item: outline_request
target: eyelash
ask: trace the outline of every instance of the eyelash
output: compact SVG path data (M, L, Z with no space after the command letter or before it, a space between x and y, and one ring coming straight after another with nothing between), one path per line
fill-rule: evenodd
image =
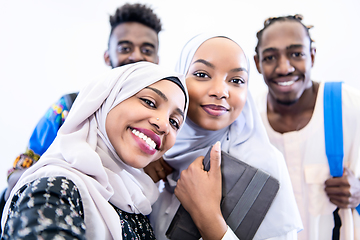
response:
M211 78L207 73L201 72L196 72L192 74L195 75L193 76L200 78L204 78L206 77ZM240 78L234 78L229 81L239 85L240 84L244 84L245 82L245 80ZM238 82L234 82L234 80L238 80ZM203 76L200 76L201 75Z
M236 84L240 85L241 84L245 84L245 80L240 78L235 78L237 79L231 79L230 81L238 80L237 81L239 82L233 82Z
M156 108L156 106L154 102L148 99L144 98L140 98L141 102L142 101L150 107L152 108Z
M171 119L169 120L173 127L174 127L177 131L180 127L179 123L175 120L173 119Z
M194 76L200 78L207 78L205 77L209 78L211 77L207 74L208 73L198 71L198 72L193 73Z
M144 102L147 105L152 108L156 109L156 106L154 102L148 99L144 98L140 98L140 100ZM170 124L177 130L180 128L180 124L175 120L173 119L169 119Z

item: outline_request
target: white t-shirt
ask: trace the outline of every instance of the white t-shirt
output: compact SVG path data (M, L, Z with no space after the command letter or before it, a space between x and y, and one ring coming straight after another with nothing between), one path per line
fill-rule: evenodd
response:
M330 202L324 190L325 186L324 182L331 177L328 162L325 151L323 107L323 99L324 83L321 81L315 107L312 118L304 128L298 131L289 132L282 134L274 131L268 122L267 113L267 91L260 95L255 99L259 111L272 144L282 152L285 158L304 228L298 235L298 239L302 240L318 240L322 239L327 240L332 238L332 230L334 225L333 212L337 207ZM360 178L360 92L343 83L342 97L343 123L344 159L344 166L349 168L353 172L357 178ZM360 219L359 215L355 209L341 209L339 213L342 221L342 226L340 229L340 239L352 240L355 239L360 239Z

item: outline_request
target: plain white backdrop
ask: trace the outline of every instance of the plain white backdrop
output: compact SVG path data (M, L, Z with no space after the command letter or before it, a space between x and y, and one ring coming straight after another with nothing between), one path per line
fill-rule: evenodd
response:
M314 25L311 33L317 48L317 55L312 74L313 80L341 81L360 89L360 80L358 76L360 53L359 42L360 0L298 0L223 0L219 1L197 0L163 0L133 1L97 0L64 0L60 1L50 0L0 0L0 101L1 105L0 124L0 191L6 186L6 172L11 166L16 156L25 150L29 138L35 125L52 103L56 101L64 94L79 90L84 84L95 76L109 70L103 60L103 54L106 49L110 26L108 22L109 15L114 13L116 8L127 2L133 3L137 2L149 4L162 20L163 30L160 34L160 64L173 69L182 47L191 37L198 33L211 30L228 35L238 42L250 56L250 89L254 94L266 88L261 77L257 72L252 58L256 41L256 32L262 28L264 21L267 17L300 13L304 16L304 23Z

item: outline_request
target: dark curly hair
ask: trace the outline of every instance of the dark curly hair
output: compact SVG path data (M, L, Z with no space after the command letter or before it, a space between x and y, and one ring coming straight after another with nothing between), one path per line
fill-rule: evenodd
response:
M135 4L131 4L127 3L117 9L114 15L110 16L109 23L110 21L111 29L110 36L115 28L120 24L127 22L137 22L142 24L154 30L158 34L162 29L162 25L160 20L151 8L145 5L137 3Z
M265 29L275 22L286 21L292 21L299 22L304 28L310 40L310 49L314 41L310 36L309 29L313 28L313 26L311 25L307 26L302 23L303 17L302 15L298 14L295 15L291 15L278 17L271 17L265 20L263 29L257 32L256 37L257 35L258 42L255 48L255 51L257 55L259 54L258 51L259 45L260 47L263 32Z

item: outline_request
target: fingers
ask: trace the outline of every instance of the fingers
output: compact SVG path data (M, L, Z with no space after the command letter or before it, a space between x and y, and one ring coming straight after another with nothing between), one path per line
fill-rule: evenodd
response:
M343 201L342 199L338 200L339 199L330 198L330 202L337 206L337 207L342 208L348 208L349 206L349 201Z
M163 158L160 158L159 161L162 167L163 168L159 170L163 170L165 175L166 176L173 172L173 168L166 162L165 162Z
M212 148L210 154L210 168L209 173L211 174L218 173L220 172L221 164L221 144L218 140Z
M152 179L156 184L161 179L165 180L167 175L171 173L173 170L167 163L166 164L162 158L160 159L150 163L145 167L144 168L145 173L147 173Z
M159 168L161 169L155 170L157 175L159 179L164 179L162 180L166 179L167 174L164 168Z
M152 168L148 166L144 168L145 173L149 175L154 182L155 183L156 183L162 178L160 178L155 170L155 168Z
M342 177L333 177L325 181L326 188L327 187L334 187L345 186L349 186L349 182L348 181L347 176L343 175Z

